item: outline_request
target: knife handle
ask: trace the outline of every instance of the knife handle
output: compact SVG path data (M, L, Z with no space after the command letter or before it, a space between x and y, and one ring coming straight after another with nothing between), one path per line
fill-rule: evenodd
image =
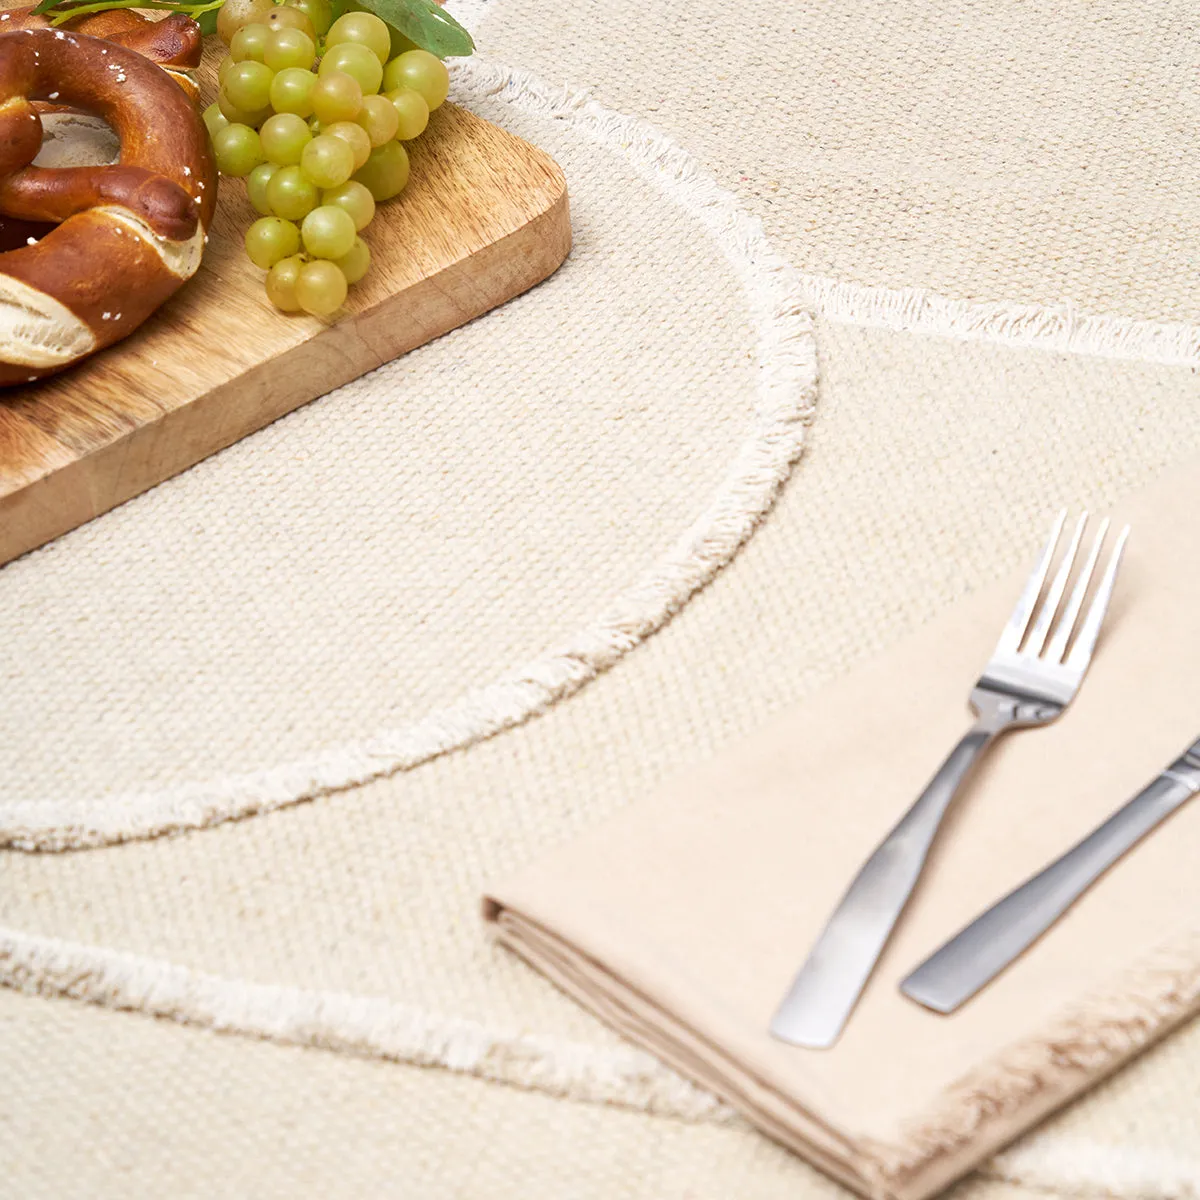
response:
M901 984L902 991L915 1001L938 1012L951 1013L994 978L1033 943L1074 904L1077 899L1118 860L1200 788L1200 781L1168 769L1082 841L990 908L917 967Z
M956 745L926 788L859 871L825 927L771 1021L770 1034L792 1044L815 1049L826 1049L836 1041L867 983L918 880L936 834L952 799L986 747L1002 729L1004 724L981 720Z

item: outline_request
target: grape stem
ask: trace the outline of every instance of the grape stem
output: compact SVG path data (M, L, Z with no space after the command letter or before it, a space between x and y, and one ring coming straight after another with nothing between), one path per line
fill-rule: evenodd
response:
M179 12L194 18L206 13L220 8L225 0L211 0L207 3L191 4L172 3L167 0L96 0L96 2L73 6L68 9L48 14L51 25L57 26L76 17L109 10L135 8Z

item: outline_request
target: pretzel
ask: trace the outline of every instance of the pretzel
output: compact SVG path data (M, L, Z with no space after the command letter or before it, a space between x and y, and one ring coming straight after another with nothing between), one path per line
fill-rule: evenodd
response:
M133 50L166 69L195 101L199 96L199 86L188 73L200 65L203 49L203 36L197 23L182 13L173 13L160 20L152 20L129 9L113 9L71 18L57 27L63 30L108 40ZM0 32L13 32L18 30L54 28L47 16L34 14L32 6L0 12ZM38 111L62 111L67 107L39 101Z
M111 42L61 30L32 28L0 35L0 215L5 229L18 228L16 222L53 223L50 231L0 255L0 386L29 382L62 369L128 335L197 271L215 205L217 180L206 131L195 107L163 71L135 51ZM118 164L54 169L31 165L41 146L42 122L33 102L55 98L101 116L116 132L123 150Z

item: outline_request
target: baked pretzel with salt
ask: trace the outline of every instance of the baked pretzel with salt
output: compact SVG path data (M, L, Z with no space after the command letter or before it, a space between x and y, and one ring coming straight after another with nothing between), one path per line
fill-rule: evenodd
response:
M44 236L0 253L0 386L30 382L60 370L130 334L198 269L216 198L217 177L206 131L197 110L173 78L140 54L120 44L60 29L27 28L0 34L0 214L15 221L56 223ZM98 115L112 127L122 146L118 164L47 169L34 164L44 133L37 103L59 103Z
M203 36L196 21L180 13L173 13L160 20L152 20L130 9L111 9L72 17L56 25L46 16L35 13L33 6L0 12L0 33L31 28L57 28L115 42L137 52L168 71L195 102L199 97L199 86L189 72L199 67L203 51ZM52 111L66 107L47 102L37 104L39 111Z

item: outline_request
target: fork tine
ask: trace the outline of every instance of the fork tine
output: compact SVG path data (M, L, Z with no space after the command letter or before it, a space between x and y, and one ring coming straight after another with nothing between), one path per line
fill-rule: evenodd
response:
M1111 598L1122 553L1130 532L1130 527L1126 526L1118 537L1103 577L1082 626L1079 636L1066 661L1067 667L1081 672L1086 669L1091 657Z
M1088 520L1086 510L1079 519L1067 550L1058 570L1055 575L1044 603L1039 611L1025 648L1025 654L1036 656L1040 654L1058 610L1070 576L1081 539Z
M1058 514L1049 539L1035 568L1024 588L996 647L996 654L1016 654L1018 650L1041 592L1067 513L1065 509Z
M1065 611L1052 640L1046 656L1052 663L1061 663L1066 653L1068 643L1076 624L1110 524L1109 518L1105 518L1101 523L1099 530L1094 540L1085 565L1078 578Z

